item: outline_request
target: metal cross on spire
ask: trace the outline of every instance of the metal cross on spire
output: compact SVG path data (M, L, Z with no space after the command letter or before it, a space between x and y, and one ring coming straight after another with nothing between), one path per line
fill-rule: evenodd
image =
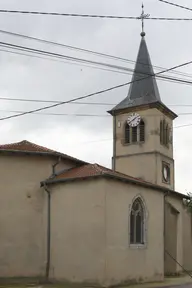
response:
M142 12L139 18L137 19L141 19L142 23L142 29L141 36L144 37L145 36L144 27L144 19L148 18L150 15L151 14L145 14L144 11L144 5L142 2Z

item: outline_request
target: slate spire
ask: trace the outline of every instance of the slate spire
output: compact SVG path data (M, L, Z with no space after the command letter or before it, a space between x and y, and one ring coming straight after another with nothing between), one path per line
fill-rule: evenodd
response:
M123 100L110 111L114 111L124 109L129 107L133 107L157 102L161 102L161 100L159 92L156 81L155 76L149 77L146 76L154 75L154 71L151 62L145 39L145 33L143 29L143 23L142 25L141 40L138 54L136 62L132 79L133 83L130 84L129 91L127 97ZM147 79L139 80L143 78Z

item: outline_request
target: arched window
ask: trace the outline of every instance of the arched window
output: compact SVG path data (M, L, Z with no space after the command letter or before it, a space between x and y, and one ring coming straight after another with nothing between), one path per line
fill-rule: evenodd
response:
M166 124L165 133L166 136L165 141L165 145L168 145L169 141L169 128L168 124Z
M132 127L132 143L138 142L137 141L138 136L137 135L138 131L137 126L136 127Z
M164 119L163 122L163 144L166 145L166 123Z
M125 127L125 143L130 143L130 127L126 122Z
M130 217L130 244L144 244L144 213L145 213L143 204L142 200L138 197L133 203L132 205Z
M143 120L141 119L139 126L140 132L139 137L141 138L139 139L140 141L141 142L145 141L145 124Z
M163 122L161 119L160 124L160 143L163 144Z
M160 142L161 144L167 146L168 148L170 140L169 138L170 132L170 131L168 123L167 124L165 120L161 120L160 123Z
M171 145L173 140L172 137L172 131L170 127L169 130L169 142Z

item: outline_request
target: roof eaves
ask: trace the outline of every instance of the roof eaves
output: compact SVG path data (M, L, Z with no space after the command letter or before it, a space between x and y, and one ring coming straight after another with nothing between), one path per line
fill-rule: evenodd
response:
M63 154L59 152L50 152L34 151L29 151L9 149L0 149L0 153L4 152L6 153L10 153L27 154L35 155L52 156L61 156L59 157L74 161L75 162L83 164L88 164L88 163L73 157L65 154Z
M181 193L172 190L162 186L156 185L152 183L139 181L139 180L120 176L121 175L115 175L111 173L103 171L101 174L87 176L81 177L66 178L56 179L48 179L44 181L42 181L40 186L42 187L45 184L54 184L71 182L76 181L80 181L88 179L98 178L100 177L104 177L121 181L122 182L130 183L136 185L149 188L155 190L161 191L165 193L170 193L177 197L181 198L190 199L190 197Z
M81 181L87 179L97 178L105 176L102 174L96 174L98 175L94 175L79 177L64 178L56 179L48 179L40 182L40 187L45 186L43 185L55 184L64 183L77 181Z
M124 177L122 177L117 175L113 175L109 173L106 173L105 176L108 176L106 177L116 179L118 180L129 183L135 184L141 186L147 187L152 189L161 191L167 193L167 192L173 194L178 197L181 198L181 197L183 198L190 199L190 197L181 193L167 188L162 186L156 185L152 183L146 182L142 182L136 179L132 179Z

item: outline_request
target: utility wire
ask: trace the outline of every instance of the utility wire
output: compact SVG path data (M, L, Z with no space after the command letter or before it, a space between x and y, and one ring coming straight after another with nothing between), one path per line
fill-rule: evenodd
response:
M26 102L43 103L62 103L62 101L58 100L53 100L35 99L18 98L4 97L0 97L0 100L11 101ZM116 106L117 104L118 103L101 102L81 102L75 101L68 104L77 105L84 105L101 106ZM192 105L192 104L170 104L169 107L191 107Z
M75 114L65 113L39 113L35 112L31 114L34 115L39 115L46 116L44 115L53 116L67 116L71 117L69 116L78 117L110 117L110 115L104 114L81 114L73 113ZM17 113L24 113L28 111L12 110L0 110L0 112ZM152 114L151 116L153 116Z
M57 62L61 62L73 65L77 65L87 67L94 69L98 69L103 71L107 71L115 73L118 73L126 75L132 75L132 71L133 72L144 75L150 75L139 71L135 71L134 69L118 66L116 66L116 69L121 69L124 71L109 69L96 66L93 66L93 64L88 65L88 64L72 62L65 60L67 61L62 60L59 56L59 60L50 58L45 58L40 56L27 54L25 53L12 51L4 49L0 49L0 51L8 53L17 54L24 56L31 57L33 57L48 60ZM187 85L191 85L192 83L192 82L186 80L182 78L173 77L165 76L157 76L157 78L159 77L160 79L158 80L173 83L178 83ZM100 66L101 65L110 66L110 64L100 62ZM89 64L89 60L84 59L85 63L88 62ZM192 76L186 76L191 78L192 78ZM126 73L125 69L128 70ZM20 50L22 50L23 49L18 49ZM32 53L34 53L33 50ZM17 51L17 48L15 48L16 49ZM99 65L99 62L97 62L98 63Z
M125 62L133 64L137 63L136 62L136 61L112 55L91 50L78 47L61 43L56 42L47 40L45 39L34 37L26 35L13 32L5 30L0 30L0 33L6 34L7 35L14 36L30 40L32 40L47 44L56 46L73 50L80 52L86 53L90 53L90 54L102 57L110 58L111 59ZM192 74L182 72L178 71L173 71L169 73L175 74L179 74L183 76L190 77L192 77ZM159 70L166 69L166 68L159 66L157 66L153 65L154 68ZM137 62L140 64L149 66L148 64L140 62Z
M184 6L171 2L163 0L159 0L157 1L161 2L174 6L187 10L192 11L192 8L187 8L189 7Z
M94 64L99 65L103 65L112 68L119 69L132 72L135 70L121 66L113 65L105 63L87 60L85 59L73 57L57 53L47 51L31 48L25 46L17 45L5 42L0 42L0 46L18 49L19 50L26 51L39 54L43 54L47 56L55 57L69 60L74 61L78 61L80 62ZM172 82L176 83L176 82L185 84L190 85L192 84L192 81L181 79L174 77L164 76L158 75L162 73L160 72L159 72L155 74L161 80L166 81L164 80L169 80ZM149 75L149 74L138 71L135 72L139 74L152 76L154 75ZM167 71L168 72L172 70L168 69L167 69L163 71ZM183 66L178 66L181 67Z
M188 273L188 277L189 275L191 279L192 278L192 274L181 265L167 250L165 250L165 253L173 260L183 269L183 272L184 270L187 275Z
M93 64L88 65L88 64L72 62L65 60L67 61L61 60L63 59L58 60L53 58L47 58L35 55L27 54L25 53L12 51L4 49L0 49L0 51L8 53L10 53L18 55L18 54L24 56L38 58L46 60L48 60L56 62L61 62L66 63L71 65L75 65L87 67L94 69L98 69L104 71L105 71L122 74L127 75L132 75L132 71L133 72L137 73L135 70L130 68L127 68L127 72L125 71L116 70L104 68L96 66L93 66ZM159 80L167 82L184 84L187 85L191 85L191 82L181 78L173 78L166 76L162 77ZM147 75L149 74L138 72L138 73L139 74ZM102 63L102 65L110 66L108 64ZM120 65L117 69L121 69ZM126 70L124 66L122 70ZM84 60L87 61L89 64L89 60ZM191 78L192 78L192 76L187 76ZM130 71L129 73L128 71ZM158 75L157 77L159 77Z
M76 17L87 18L92 18L111 19L115 19L134 20L140 20L141 18L137 16L126 16L108 15L101 15L85 14L67 13L49 12L35 11L31 11L13 10L2 9L1 8L0 13L9 13L20 14L37 15L56 16ZM156 20L181 21L179 20L186 21L192 21L192 18L179 18L161 17L149 17L145 19L148 20Z
M168 69L161 71L155 74L151 75L128 82L114 86L109 88L92 93L82 96L58 103L43 107L32 110L17 114L1 118L0 119L1 121L4 120L19 117L24 115L33 113L56 107L73 102L79 100L81 100L107 92L123 87L124 87L132 83L139 82L154 76L165 73L169 71L174 70L178 68L183 67L192 63L192 59L191 61L183 63L184 64L177 65Z
M51 116L66 116L73 117L71 116L80 117L111 117L110 115L106 114L86 114L78 113L80 114L74 113L39 113L35 112L31 114L34 115L39 115L46 116L44 115ZM24 113L28 111L12 110L2 110L1 108L0 112L17 113ZM183 112L185 113L180 112L182 113L177 113L178 116L192 115L192 112ZM146 114L145 116L151 117L158 116L158 114Z
M90 64L90 65L82 63L70 62L70 60L66 61L68 60L57 59L51 58L47 58L31 54L28 54L20 52L3 49L0 49L1 52L4 52L12 54L20 55L30 57L37 58L41 59L46 60L57 62L65 63L67 64L81 66L90 68L94 69L98 69L103 71L107 71L115 73L130 75L132 75L132 73L131 72L127 72L118 70L109 69L96 66ZM161 80L163 81L167 81L169 80L163 79ZM187 76L191 78L192 78L192 76Z

